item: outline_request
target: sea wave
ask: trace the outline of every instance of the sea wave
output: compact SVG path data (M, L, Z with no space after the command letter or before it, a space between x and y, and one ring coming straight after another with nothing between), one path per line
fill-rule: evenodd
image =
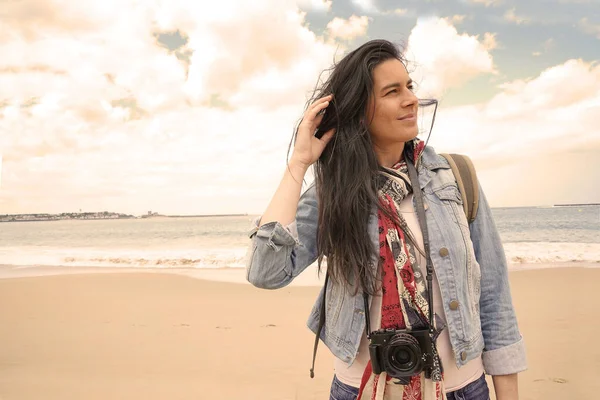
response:
M40 247L36 248L22 248L0 249L0 264L20 266L56 266L79 267L120 267L167 268L241 268L245 267L246 248L239 248L187 250L181 250L165 249L161 250L119 249L44 248Z
M108 249L86 248L56 248L40 246L0 248L0 265L31 266L97 267L184 268L244 268L248 249L243 247L204 249ZM521 264L550 264L574 262L600 263L600 243L588 243L511 242L503 244L508 263L515 267Z
M511 264L530 264L553 263L580 262L600 263L600 243L566 243L544 242L519 242L515 243L505 243L504 247L508 263Z

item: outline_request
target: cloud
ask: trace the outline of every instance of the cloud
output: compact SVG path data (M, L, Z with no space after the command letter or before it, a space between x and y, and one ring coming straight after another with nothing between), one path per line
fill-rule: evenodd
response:
M468 16L464 15L458 15L458 14L447 18L452 25L458 25L465 21L465 18Z
M597 89L600 85L600 65L573 59L542 71L539 76L528 80L517 80L499 85L502 91L487 102L482 104L457 107L441 111L440 122L437 129L449 133L442 140L444 145L454 150L461 148L465 151L470 152L483 163L509 163L529 152L534 151L539 154L577 149L586 143L600 148L600 138L595 133L595 116L600 110L600 93Z
M47 65L28 65L26 66L5 66L0 69L0 74L9 74L32 73L38 72L42 73L46 73L56 75L67 75L67 72L64 70L53 69Z
M482 4L486 6L487 7L493 6L495 7L500 5L503 4L503 0L466 0L470 3L475 4Z
M266 206L284 171L286 151L295 124L301 116L305 100L323 69L328 68L347 38L367 28L364 17L348 18L339 36L321 36L310 30L303 14L294 0L214 3L210 13L200 4L179 0L169 2L105 0L4 2L0 12L13 17L0 26L0 152L2 159L0 213L116 210L140 215L148 210L176 214L259 212ZM553 156L563 149L600 149L593 135L597 130L599 66L572 59L529 80L512 81L501 86L501 93L484 104L440 110L433 139L443 149L471 154L482 169L482 177L534 153ZM410 36L407 57L414 62L414 75L422 93L437 95L477 77L496 73L490 51L498 45L493 32L481 36L459 34L448 19L419 19Z
M583 18L579 21L579 26L582 31L588 34L593 35L600 39L600 24L595 24L589 21L590 20L587 17Z
M325 12L331 10L332 2L331 0L297 0L298 6L303 9L307 9L312 11Z
M295 123L301 115L305 100L323 69L329 67L337 51L335 42L326 41L309 30L294 1L215 2L209 14L201 5L181 0L159 3L148 1L142 8L134 1L93 2L89 1L38 2L10 2L11 24L2 26L4 41L0 43L0 88L0 153L4 158L0 207L5 212L59 212L77 209L107 209L138 214L153 209L171 213L234 212L256 207L260 194L277 183L285 163L285 152Z
M542 46L542 50L534 51L532 54L533 56L538 57L548 52L555 47L555 40L552 38L548 39L542 43L541 48Z
M548 51L555 47L555 40L552 38L548 38L542 45L544 51Z
M389 15L404 16L408 14L409 10L404 8L397 8L395 9L389 10L382 12L382 15Z
M433 18L420 18L411 32L406 53L409 60L416 60L415 71L411 74L418 86L418 94L423 97L440 97L448 88L460 86L471 79L482 74L488 74L495 73L492 57L488 51L493 43L493 35L487 35L483 42L479 41L478 37L465 34L459 34L455 27L451 25L447 19Z
M336 17L327 24L327 30L330 37L345 40L351 40L357 37L365 35L368 28L369 18L366 16L357 17L359 16L352 15L348 20Z
M203 27L198 26L190 35L190 42L194 48L200 48L203 52L196 52L191 58L191 64L185 90L187 94L199 103L206 103L208 98L218 95L234 107L253 106L259 105L271 108L288 103L296 96L305 96L306 88L314 85L314 78L326 64L332 61L335 43L326 44L305 26L304 14L293 9L284 2L278 3L264 1L251 3L241 2L235 14L228 14L227 19L210 21ZM275 15L269 24L264 24L264 15ZM261 98L261 102L257 103L255 98ZM204 61L208 57L212 62Z
M373 0L352 0L352 3L361 11L365 13L376 14L380 13L379 9L374 4Z
M486 50L492 50L498 48L499 44L496 38L497 33L492 33L486 32L484 35L483 41L483 45Z
M500 105L505 113L508 109L516 110L520 113L525 112L534 112L538 108L546 109L559 110L565 107L583 102L588 99L596 98L599 94L597 89L600 83L600 66L584 62L580 60L572 59L560 65L544 70L537 78L530 80L518 80L501 85L504 92L496 96L489 104L494 105Z
M467 154L471 156L484 179L489 197L504 200L496 205L548 204L560 197L570 201L593 200L593 185L579 185L568 195L556 188L562 182L569 183L568 175L586 174L580 169L575 173L572 165L560 161L564 157L575 162L578 156L592 159L600 150L600 138L597 134L597 116L600 110L600 65L574 59L547 69L532 79L512 81L501 85L501 92L485 103L444 109L440 110L432 138L432 143L438 150ZM545 173L535 172L538 182L532 182L532 166L539 162L545 165L554 165L561 178L550 172Z
M518 25L531 23L531 19L529 18L516 15L516 10L515 8L511 8L505 12L504 17L505 20Z
M35 40L42 35L55 34L67 31L75 33L83 33L93 31L114 18L114 9L119 3L114 0L109 0L102 2L76 2L60 0L29 0L13 1L3 1L0 10L0 19L3 23L0 27L0 43L17 36L27 41Z
M382 10L378 8L373 0L352 0L352 3L361 13L369 15L397 16L406 16L409 14L409 10L406 8L398 8L386 10Z

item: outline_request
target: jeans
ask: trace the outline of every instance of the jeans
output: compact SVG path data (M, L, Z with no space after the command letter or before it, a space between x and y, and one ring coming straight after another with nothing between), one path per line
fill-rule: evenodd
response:
M473 382L461 389L451 392L447 393L447 400L490 400L489 389L485 377L484 373L479 379Z
M471 383L463 388L446 394L448 400L489 400L489 390L484 374L479 379ZM355 387L345 384L338 380L334 374L334 376L331 387L329 400L356 400L358 395L359 389Z
M329 400L356 400L360 389L346 384L338 380L336 376L334 375L331 387Z

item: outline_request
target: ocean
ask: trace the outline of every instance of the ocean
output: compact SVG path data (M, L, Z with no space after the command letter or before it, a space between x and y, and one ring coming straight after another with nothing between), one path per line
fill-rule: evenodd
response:
M243 268L252 216L230 217L158 218L109 220L69 220L42 222L20 222L0 223L0 263L4 268L51 267L118 267L151 268ZM573 262L600 265L600 206L585 206L581 207L551 207L497 208L492 210L502 239L511 269L547 265L558 266Z

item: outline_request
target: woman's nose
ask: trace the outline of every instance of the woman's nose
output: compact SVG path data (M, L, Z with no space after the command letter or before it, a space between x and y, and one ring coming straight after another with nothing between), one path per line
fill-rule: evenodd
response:
M402 108L414 107L418 105L418 99L414 93L413 92L409 92L409 94L403 99L401 104Z

